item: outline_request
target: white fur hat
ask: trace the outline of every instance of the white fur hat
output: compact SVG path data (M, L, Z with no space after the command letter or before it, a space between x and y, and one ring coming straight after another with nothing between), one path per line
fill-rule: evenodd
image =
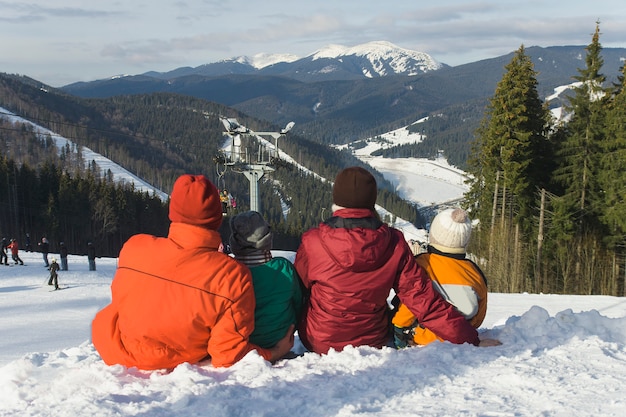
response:
M447 253L460 254L465 253L471 234L471 222L467 213L462 208L451 208L442 211L436 215L431 224L429 234L429 244L439 251Z

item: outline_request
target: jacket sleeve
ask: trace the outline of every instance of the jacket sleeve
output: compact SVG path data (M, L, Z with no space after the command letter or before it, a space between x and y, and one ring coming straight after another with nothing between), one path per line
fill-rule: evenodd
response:
M302 283L300 278L294 266L291 266L292 288L292 301L296 314L296 324L299 322L304 304L305 300L302 288Z
M478 333L471 325L451 304L447 303L433 287L430 279L423 268L416 263L407 245L405 245L404 264L401 270L397 285L396 291L401 301L415 316L420 324L432 331L442 338L456 344L469 343L479 345Z
M247 279L241 280L242 290L238 297L227 308L216 323L208 343L207 351L211 358L212 365L218 367L229 367L236 363L252 350L257 350L259 354L267 360L271 359L271 351L261 348L249 342L249 337L254 329L254 321L255 299L251 278L248 271Z
M294 265L303 286L305 290L309 290L311 286L311 282L309 280L309 273L308 275L309 265L307 252L306 239L306 233L302 239L301 244L296 254Z

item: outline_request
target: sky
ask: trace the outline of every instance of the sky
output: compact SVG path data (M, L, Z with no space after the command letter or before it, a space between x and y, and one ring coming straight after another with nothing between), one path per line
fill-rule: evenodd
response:
M440 0L434 3L410 0L386 1L334 0L301 1L273 0L258 2L239 0L120 1L116 0L24 0L0 0L0 72L25 75L57 88L77 81L91 81L124 74L136 75L149 71L167 71L186 66L194 67L242 55L271 54L288 54L304 57L330 44L354 46L373 41L388 41L400 47L427 53L440 62L453 66L499 56L516 50L521 46L589 45L596 21L601 21L601 44L606 47L626 47L626 3L622 0L587 1L583 0L520 1L500 0Z
M322 355L305 351L297 336L293 351L301 356L271 365L253 351L231 368L214 368L207 362L180 365L172 370L142 371L132 368L105 365L90 341L91 322L96 312L110 302L110 287L118 261L113 258L96 258L96 271L89 271L86 257L72 254L68 257L69 271L59 271L60 292L45 284L49 276L39 252L19 252L25 265L0 266L0 417L58 416L165 416L299 417L478 416L537 416L622 417L626 406L626 297L571 295L489 293L487 315L479 330L480 336L500 339L502 346L485 348L441 343L401 350L352 347ZM422 202L438 199L434 204L460 195L459 181L463 173L440 159L429 162L407 158L382 168L389 181L394 181L407 198ZM416 139L400 129L383 136L402 142ZM274 251L274 255L294 260L294 252ZM360 151L359 156L377 165L382 163ZM404 228L407 240L416 231ZM116 164L108 163L108 168L117 173ZM413 166L412 176L407 175L407 166ZM419 188L406 182L422 184Z

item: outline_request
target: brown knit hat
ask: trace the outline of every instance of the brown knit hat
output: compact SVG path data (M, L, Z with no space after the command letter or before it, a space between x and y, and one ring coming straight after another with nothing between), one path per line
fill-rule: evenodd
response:
M186 174L179 177L174 184L170 198L169 213L169 217L172 222L179 222L203 227L208 229L215 230L219 229L222 222L222 206L217 188L203 175L190 175Z
M374 209L377 196L377 186L376 181L372 174L365 169L360 167L350 167L343 170L336 176L333 188L333 201L336 205L347 208L361 208Z

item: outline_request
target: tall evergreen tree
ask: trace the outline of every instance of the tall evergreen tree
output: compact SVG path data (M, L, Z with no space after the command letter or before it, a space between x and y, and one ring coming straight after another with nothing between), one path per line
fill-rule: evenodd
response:
M607 234L602 220L605 207L605 194L602 189L602 158L607 149L606 136L606 116L609 99L608 90L604 87L605 77L602 73L603 60L601 52L599 21L596 25L590 44L586 47L585 68L579 69L573 94L566 109L571 118L560 130L557 154L558 166L553 179L560 188L561 197L554 200L552 225L549 235L562 237L554 254L560 264L570 263L574 268L562 268L564 291L590 293L600 291L599 276L594 272L598 265L597 260L606 253L599 250L601 241Z
M605 129L606 105L606 91L603 85L605 77L601 72L603 61L601 54L599 23L598 22L591 43L586 47L587 54L585 59L586 67L578 70L580 75L574 77L578 82L574 89L574 96L570 98L566 110L573 115L565 128L564 140L560 143L558 153L559 165L554 179L564 187L562 203L566 206L565 212L575 217L577 232L581 236L583 231L593 229L598 226L598 218L602 205L602 200L598 181Z
M497 187L506 190L509 202L505 201L506 207L500 208L511 212L514 222L527 232L532 226L532 215L536 202L536 190L545 184L549 176L546 167L550 152L546 136L549 114L538 95L536 75L531 59L527 56L523 44L518 50L509 64L505 67L506 71L502 79L498 84L489 104L473 147L468 170L471 175L470 190L466 196L469 204L477 209L477 216L483 224L490 224L493 205L493 197Z
M604 197L602 221L608 226L610 242L606 242L612 246L625 243L626 237L626 126L626 66L622 66L621 70L622 76L619 77L621 84L615 86L606 119L606 136L602 153L600 182Z

